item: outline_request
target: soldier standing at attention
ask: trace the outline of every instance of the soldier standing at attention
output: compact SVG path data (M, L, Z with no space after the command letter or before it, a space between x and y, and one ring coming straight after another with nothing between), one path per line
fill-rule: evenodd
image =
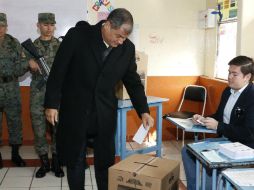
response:
M0 12L0 107L6 115L9 135L9 143L12 148L11 157L12 162L17 166L21 167L26 165L26 164L19 154L19 148L22 143L22 133L21 110L21 101L20 90L18 81L18 77L24 75L27 70L28 65L24 54L21 46L17 39L6 33L7 31L7 23L6 14Z
M36 173L36 177L39 178L45 177L46 173L50 171L50 165L48 155L49 147L46 136L47 129L51 132L52 147L51 145L52 157L51 170L54 172L56 177L63 177L64 173L59 164L56 152L55 136L56 132L56 127L51 125L46 121L44 113L44 108L43 106L44 102L44 98L46 87L46 85L42 86L42 88L38 89L38 85L43 79L42 75L40 75L40 71L39 66L34 59L29 59L29 65L31 70L32 76L31 88L30 105L32 125L35 137L35 149L40 158L41 162L41 166ZM55 15L52 13L39 13L37 26L40 33L40 37L35 40L34 44L37 49L38 53L44 57L50 69L51 68L54 58L60 44L59 40L54 37L55 25Z

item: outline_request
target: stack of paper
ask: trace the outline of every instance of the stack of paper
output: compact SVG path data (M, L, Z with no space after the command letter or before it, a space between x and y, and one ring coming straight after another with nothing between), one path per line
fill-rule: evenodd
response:
M254 149L251 148L238 142L234 142L236 143L231 143L219 144L219 152L232 159L247 159L254 158Z
M240 186L244 186L253 187L254 190L254 169L229 169L222 172L235 183Z

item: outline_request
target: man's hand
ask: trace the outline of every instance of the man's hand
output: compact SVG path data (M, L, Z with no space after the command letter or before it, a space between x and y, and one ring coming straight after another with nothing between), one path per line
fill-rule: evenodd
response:
M204 117L198 114L194 114L196 115L193 115L192 120L194 124L196 124L205 123L203 122L204 118Z
M54 126L55 126L55 125L58 121L58 110L56 109L46 109L45 112L46 118L49 122L50 123Z
M201 121L205 124L206 128L210 129L217 130L218 125L218 121L210 117L207 117Z
M149 115L151 114L146 113L142 113L144 114L141 114L143 125L146 129L149 127L153 127L154 123L154 119Z
M34 59L30 59L28 63L29 63L29 68L30 66L31 71L35 72L39 71L41 73L39 66L35 60Z

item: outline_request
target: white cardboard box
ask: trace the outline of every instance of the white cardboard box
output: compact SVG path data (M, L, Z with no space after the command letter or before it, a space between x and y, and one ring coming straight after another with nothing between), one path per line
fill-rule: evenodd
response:
M147 79L147 69L148 59L148 55L143 52L137 51L136 52L136 57L137 71L140 76L142 84L143 84L146 93ZM123 84L121 80L117 85L116 88L116 94L117 98L122 100L129 99L129 96L126 89Z
M109 168L109 190L178 190L178 184L180 165L178 161L171 160L155 157L148 155L136 154L131 156Z

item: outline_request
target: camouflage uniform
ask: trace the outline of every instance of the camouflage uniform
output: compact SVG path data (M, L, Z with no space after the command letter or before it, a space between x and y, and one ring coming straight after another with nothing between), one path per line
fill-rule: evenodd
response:
M2 136L3 132L2 134L3 126L2 128L3 123L1 122L3 122L2 117L3 119L3 115L2 108L0 108L0 145L2 145Z
M18 77L24 75L27 70L27 61L24 56L22 52L22 48L20 44L17 39L6 33L2 42L1 40L0 47L0 106L6 114L8 127L9 137L9 143L14 145L15 144L22 144L22 133L21 112L21 101L20 90L18 81Z
M48 122L46 122L44 111L44 97L46 88L46 84L39 90L37 87L38 83L40 83L43 78L39 72L32 73L31 91L30 104L31 115L32 123L33 128L35 137L35 147L36 151L39 155L43 155L48 153L48 143L46 138L46 134L47 128L49 129L51 133L52 143L52 153L56 153L55 141L56 127L57 126L51 127ZM50 68L51 68L56 53L60 44L59 40L53 37L50 41L43 41L39 39L39 38L34 41L34 44L38 51L40 55L43 55L49 67Z

